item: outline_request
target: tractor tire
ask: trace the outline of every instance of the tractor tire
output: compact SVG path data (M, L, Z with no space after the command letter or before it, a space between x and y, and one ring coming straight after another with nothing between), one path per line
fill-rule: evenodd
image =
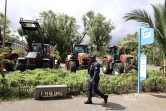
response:
M69 63L65 63L65 69L68 70L69 70Z
M43 68L50 68L51 66L50 62L46 61L44 61L43 64Z
M16 69L16 61L17 57L15 56L14 56L10 59L13 60L14 63L8 63L6 68L4 68L8 71L15 71Z
M50 69L55 69L55 59L54 59L50 61Z
M112 71L113 75L119 75L123 72L120 71L120 63L115 63L113 69L113 73Z
M104 74L109 74L111 70L110 69L110 65L108 61L109 60L104 60L102 64L102 70Z
M71 61L69 62L70 72L74 72L75 74L76 70L76 62L75 61Z
M14 64L9 64L7 69L5 70L10 71L15 71L15 69L16 65Z
M18 62L16 65L16 70L25 71L26 69L25 64L22 62Z
M9 63L5 65L5 70L8 71L14 71L15 70L15 66L16 65Z
M119 63L119 69L120 73L124 73L124 67L125 67L123 62L121 63Z

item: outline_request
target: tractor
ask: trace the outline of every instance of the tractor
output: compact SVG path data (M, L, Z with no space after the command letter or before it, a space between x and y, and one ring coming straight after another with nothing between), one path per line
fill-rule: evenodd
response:
M12 52L12 42L5 42L5 47L9 47L10 49L9 53L7 55L7 59L13 62L14 63L9 63L5 64L5 70L8 71L14 71L15 69L15 65L16 61L19 56L16 52ZM2 41L0 41L0 49L2 45Z
M39 24L38 21L30 20L23 20L23 18L20 18L19 24L20 23L23 30L27 36L28 38L28 39L27 55L24 57L22 57L17 59L16 68L17 70L24 71L27 69L45 68L54 68L55 62L55 57L51 54L50 53L50 49L52 46L48 44L44 44L44 42L43 38L44 34L41 29ZM32 31L38 31L39 34L41 38L41 43L38 43L32 42L32 37L31 39L30 32Z
M72 72L76 72L76 70L83 69L88 69L89 65L89 61L88 46L86 44L82 45L83 44L73 44L72 48L70 48L71 52L71 54L69 55L67 55L66 60L66 69Z
M106 55L102 57L101 56L100 62L102 69L103 73L106 74L111 74L118 75L124 72L124 63L127 62L127 63L131 61L132 58L133 60L134 56L130 55L130 50L132 50L126 47L122 47L121 49L118 49L118 46L109 46L109 50L108 53L109 51L108 55Z

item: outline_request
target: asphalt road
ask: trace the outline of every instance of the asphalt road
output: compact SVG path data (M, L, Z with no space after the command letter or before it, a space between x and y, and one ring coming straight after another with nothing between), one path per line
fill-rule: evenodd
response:
M147 65L147 70L159 70L160 67L158 66ZM57 69L60 69L65 70L65 64L63 63L61 63L61 67ZM100 68L100 74L105 74L102 72L102 68Z
M104 111L108 110L117 111L123 110L124 111L166 111L166 104L165 106L166 100L166 94L162 93L161 94L153 93L147 94L149 93L140 94L134 93L134 94L114 95L109 95L108 102L107 104L104 104L102 99L98 97L94 97L92 98L93 104L89 105L83 103L87 100L87 97L83 97L81 96L77 97L73 97L64 99L57 99L47 100L49 99L41 100L36 100L32 99L15 101L5 102L0 102L0 111Z

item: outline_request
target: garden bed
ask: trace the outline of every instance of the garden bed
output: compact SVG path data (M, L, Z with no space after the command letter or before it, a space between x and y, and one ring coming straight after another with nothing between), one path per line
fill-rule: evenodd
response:
M89 76L89 75L86 70L82 70L78 71L75 73L69 73L68 71L62 70L42 69L38 69L34 70L30 70L27 72L21 72L17 71L7 74L5 78L0 77L0 98L4 99L7 98L26 98L33 97L35 88L35 86L40 85L50 85L54 84L55 85L66 84L68 87L67 92L68 96L75 95L85 95L87 94L87 90L86 77ZM102 92L110 94L117 94L132 93L137 92L137 72L133 71L132 71L122 78L122 76L108 76L100 75L100 79L99 88ZM147 74L147 80L143 81L141 84L141 91L146 92L165 92L166 90L166 79L162 77L159 71L153 71L149 70Z

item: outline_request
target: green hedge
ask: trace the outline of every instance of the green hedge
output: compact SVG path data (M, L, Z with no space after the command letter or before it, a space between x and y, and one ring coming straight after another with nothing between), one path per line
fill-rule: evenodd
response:
M40 85L42 84L46 85L51 84L64 84L68 85L68 95L79 94L86 94L87 92L86 77L89 76L89 75L86 70L82 70L78 71L75 73L69 73L68 71L62 70L42 69L37 69L35 70L28 70L28 72L21 72L17 71L6 74L6 75L5 79L0 76L0 97L14 97L12 96L19 97L24 96L29 97L33 96L34 90L36 85ZM122 76L107 76L101 75L99 86L99 89L105 93L107 93L112 94L110 93L119 94L126 93L137 92L137 72L133 71L132 71L122 78ZM157 92L155 91L165 92L166 90L166 78L162 77L159 71L148 71L147 78L147 80L143 81L141 87L142 91L147 92Z

